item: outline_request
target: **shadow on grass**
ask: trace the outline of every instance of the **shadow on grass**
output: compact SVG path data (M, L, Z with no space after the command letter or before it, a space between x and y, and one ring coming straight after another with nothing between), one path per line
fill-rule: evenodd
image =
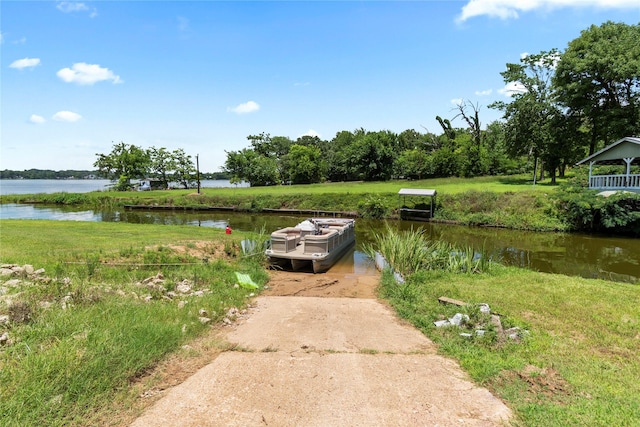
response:
M533 186L533 181L531 177L525 176L505 176L497 179L498 182L505 185L511 185L518 186L529 185ZM551 183L551 179L544 179L544 180L536 182L536 186L556 187L559 182L559 178L555 185Z

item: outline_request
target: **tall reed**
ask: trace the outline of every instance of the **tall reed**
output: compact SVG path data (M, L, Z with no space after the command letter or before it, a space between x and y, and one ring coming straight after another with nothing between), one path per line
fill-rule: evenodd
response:
M379 233L374 233L374 244L365 244L364 251L372 257L377 252L382 254L392 268L403 276L407 276L421 270L442 270L450 272L471 273L477 273L489 270L493 261L483 252L477 253L472 247L460 248L443 241L431 240L426 237L423 229L412 229L405 231L395 231L387 224L385 232Z

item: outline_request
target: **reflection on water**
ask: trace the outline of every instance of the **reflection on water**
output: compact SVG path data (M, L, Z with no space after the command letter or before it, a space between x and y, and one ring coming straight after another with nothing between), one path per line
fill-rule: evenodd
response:
M539 271L631 282L640 282L640 239L579 234L523 232L523 231L402 221L388 221L389 226L399 230L422 228L431 239L443 240L459 246L469 246L478 251L483 250L505 264L528 268ZM122 210L118 211L79 211L57 207L6 204L0 206L0 218L6 219L13 218L121 222L145 224L185 225L218 228L223 229L228 225L237 230L269 233L278 228L294 225L304 219L300 216L265 214L243 214L231 212L155 211ZM376 232L384 231L387 224L383 221L357 219L355 250L349 252L336 264L335 269L344 269L345 273L367 274L374 265L361 250L363 243L371 241Z

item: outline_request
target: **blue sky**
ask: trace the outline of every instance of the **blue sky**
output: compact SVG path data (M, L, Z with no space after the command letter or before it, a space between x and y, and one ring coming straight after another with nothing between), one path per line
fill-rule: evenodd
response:
M199 156L201 172L217 172L226 160L225 151L238 150L248 146L247 136L263 132L293 139L308 133L330 141L338 131L362 128L372 131L412 129L442 133L434 117L454 118L455 103L462 99L479 106L483 125L500 118L499 112L486 108L492 101L508 99L500 73L508 62L518 62L522 54L558 48L562 50L588 26L610 21L640 24L640 2L632 0L502 0L430 1L233 1L1 1L1 24L0 99L0 169L92 169L98 153L108 153L118 141L145 147L183 148L188 155Z

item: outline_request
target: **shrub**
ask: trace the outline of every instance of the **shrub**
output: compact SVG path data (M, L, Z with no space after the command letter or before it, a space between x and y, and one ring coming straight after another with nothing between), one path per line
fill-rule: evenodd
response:
M560 219L566 222L570 229L580 231L610 232L640 236L640 194L625 192L617 192L607 197L598 195L597 191L586 189L583 178L579 176L569 181L566 184L562 184L554 196Z
M358 203L358 215L363 218L374 219L381 219L386 217L389 211L388 207L381 198L372 195L368 195L366 199Z

